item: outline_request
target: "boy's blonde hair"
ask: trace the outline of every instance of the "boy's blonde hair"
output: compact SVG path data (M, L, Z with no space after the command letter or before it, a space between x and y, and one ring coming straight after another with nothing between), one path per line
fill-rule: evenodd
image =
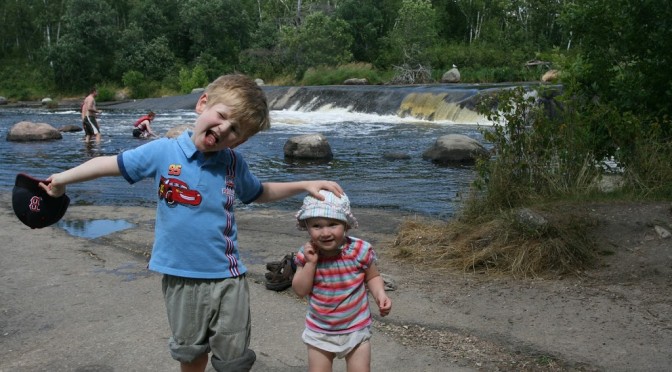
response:
M240 124L244 128L249 131L250 135L270 128L270 119L267 101L265 94L261 88L251 79L245 75L239 74L229 74L220 76L206 87L205 93L208 95L207 105L210 106L221 103L230 107L232 111L232 115Z

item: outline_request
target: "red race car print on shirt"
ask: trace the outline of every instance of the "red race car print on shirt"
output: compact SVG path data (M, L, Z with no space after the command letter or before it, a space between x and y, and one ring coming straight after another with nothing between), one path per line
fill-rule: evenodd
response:
M176 203L190 205L198 205L201 203L202 197L200 193L196 190L189 189L188 185L182 181L174 178L166 178L162 176L160 182L158 193L160 200L165 199L168 205L173 205Z

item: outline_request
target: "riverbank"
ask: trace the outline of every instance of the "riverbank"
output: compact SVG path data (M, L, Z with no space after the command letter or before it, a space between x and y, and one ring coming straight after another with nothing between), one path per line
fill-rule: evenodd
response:
M407 216L376 210L353 209L362 226L352 234L370 240L380 255L380 270L394 279L398 288L390 293L394 305L390 317L374 319L373 371L664 371L672 367L672 259L669 240L660 240L651 232L655 223L672 223L669 203L593 207L587 210L599 221L596 232L613 252L597 270L554 280L519 280L454 272L440 272L410 265L395 259L390 247L400 222ZM71 206L64 221L125 220L136 226L92 240L70 235L57 225L39 230L29 230L14 217L7 194L3 196L0 214L1 272L0 372L55 370L72 371L150 371L178 369L166 350L168 330L160 292L160 276L145 270L147 255L151 246L154 208L99 206ZM289 290L278 293L264 289L265 262L277 260L300 245L305 233L295 229L292 210L267 209L237 212L243 258L250 269L253 322L252 346L259 356L253 371L305 371L305 346L299 341L306 305Z

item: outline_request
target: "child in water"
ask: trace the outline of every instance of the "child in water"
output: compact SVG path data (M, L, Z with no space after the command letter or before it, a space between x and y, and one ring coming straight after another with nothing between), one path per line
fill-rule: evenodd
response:
M154 112L150 111L148 114L140 118L134 123L133 136L136 138L140 138L145 139L151 137L156 137L156 134L152 130L150 124L154 120L155 116Z

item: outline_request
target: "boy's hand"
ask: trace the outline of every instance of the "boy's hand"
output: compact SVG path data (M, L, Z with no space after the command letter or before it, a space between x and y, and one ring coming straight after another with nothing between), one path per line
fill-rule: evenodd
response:
M314 197L320 200L324 200L324 196L319 193L320 190L325 190L330 191L338 197L343 196L344 192L340 185L336 182L323 180L317 181L312 181L308 183L307 191Z
M57 198L65 194L66 189L65 185L61 185L54 181L54 176L56 175L52 175L46 179L47 183L40 182L39 185L49 196Z

